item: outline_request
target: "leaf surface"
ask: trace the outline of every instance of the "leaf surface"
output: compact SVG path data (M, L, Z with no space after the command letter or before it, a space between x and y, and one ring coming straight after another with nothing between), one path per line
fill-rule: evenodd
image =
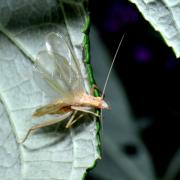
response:
M134 3L135 3L139 10L143 15L145 19L149 21L156 30L160 32L166 42L168 46L172 47L177 57L180 57L180 14L179 10L180 8L180 4L179 0L129 0Z
M1 168L0 175L4 179L13 179L17 180L22 179L37 179L41 180L62 179L70 179L77 180L82 179L87 168L91 167L99 156L97 149L98 144L96 134L97 129L95 120L84 118L78 125L71 129L67 129L63 128L63 122L58 126L44 128L31 135L23 145L16 143L23 138L30 127L34 124L38 124L46 119L44 117L36 120L32 119L33 112L39 107L51 101L51 97L38 86L33 77L33 65L38 52L45 49L45 37L49 32L61 33L70 41L80 64L84 78L87 79L87 75L85 69L83 61L83 42L84 34L81 32L85 24L86 16L82 1L38 1L34 0L14 1L9 0L0 2L0 96L1 100L0 109L1 132L0 141L0 155L1 159L0 164ZM87 90L89 91L89 84L85 81Z

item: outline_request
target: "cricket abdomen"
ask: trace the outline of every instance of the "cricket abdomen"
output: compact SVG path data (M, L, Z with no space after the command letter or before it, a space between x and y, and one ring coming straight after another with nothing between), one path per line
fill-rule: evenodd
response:
M34 112L33 117L38 117L49 114L62 114L72 111L69 105L68 105L62 101L57 101L57 102L46 105L39 108Z

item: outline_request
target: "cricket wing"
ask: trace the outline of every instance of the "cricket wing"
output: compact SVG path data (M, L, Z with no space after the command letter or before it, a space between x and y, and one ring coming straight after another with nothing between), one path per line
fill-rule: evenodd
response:
M50 102L55 101L60 98L63 98L63 93L59 90L60 88L56 83L52 83L54 82L51 77L46 74L45 72L37 70L35 67L33 70L33 78L36 83L40 89L44 92L45 92L46 95L48 95Z
M65 63L69 65L71 70L69 74L69 78L68 81L70 85L71 83L71 88L72 90L77 92L81 91L85 91L83 78L82 73L80 69L79 61L74 53L73 49L72 49L70 41L67 40L63 35L52 32L47 35L46 44L47 49L50 54L54 54L54 56L58 55L60 57L64 57L64 60L68 61ZM63 58L55 58L56 59L56 63L60 68L62 63L61 60Z
M61 55L61 56L65 57L68 62L73 69L79 74L81 74L80 68L79 67L79 63L73 50L71 46L70 41L67 41L67 37L66 39L63 35L52 32L48 34L46 38L46 47L48 51L48 52Z
M50 88L56 91L59 95L59 96L64 98L67 97L73 96L72 91L73 91L72 86L73 88L73 84L77 81L74 81L76 74L71 68L71 67L67 62L67 60L63 57L57 54L51 54L47 51L40 51L37 57L35 64L35 70L34 68L35 73L34 74L40 73L39 74L39 78L42 78L47 81L46 85L48 85L46 89L50 89ZM35 81L39 80L38 79L37 77L38 75L36 75ZM42 83L39 84L40 81L36 83L40 86L41 86ZM57 64L57 61L62 62Z

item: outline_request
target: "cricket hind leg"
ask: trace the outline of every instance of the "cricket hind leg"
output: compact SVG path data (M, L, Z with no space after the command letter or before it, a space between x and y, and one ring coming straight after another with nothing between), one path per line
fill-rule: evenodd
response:
M30 128L25 136L22 141L18 142L20 143L24 143L27 139L31 133L41 128L46 127L51 125L56 124L64 120L65 119L51 119L53 120L49 120L45 122L38 125L36 125Z

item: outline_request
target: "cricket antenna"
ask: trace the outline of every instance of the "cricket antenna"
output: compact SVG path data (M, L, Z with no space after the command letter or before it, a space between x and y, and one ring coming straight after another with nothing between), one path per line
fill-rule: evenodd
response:
M108 72L107 77L105 81L104 87L102 93L102 97L101 95L102 99L104 96L108 81L109 81L109 78L114 64L118 53L123 40L125 35L125 33L124 33L119 43L118 47L114 56L110 67Z
M114 56L110 67L106 78L104 86L101 97L103 98L104 96L108 81L109 81L109 78L114 64L118 53L123 40L125 35L125 34L124 32L123 36L122 36L116 51ZM102 115L103 113L103 109L101 109L100 116L100 121L101 127L100 125L101 128L100 139L102 138L103 126L103 119ZM101 156L103 152L101 150ZM101 144L103 141L101 140Z

